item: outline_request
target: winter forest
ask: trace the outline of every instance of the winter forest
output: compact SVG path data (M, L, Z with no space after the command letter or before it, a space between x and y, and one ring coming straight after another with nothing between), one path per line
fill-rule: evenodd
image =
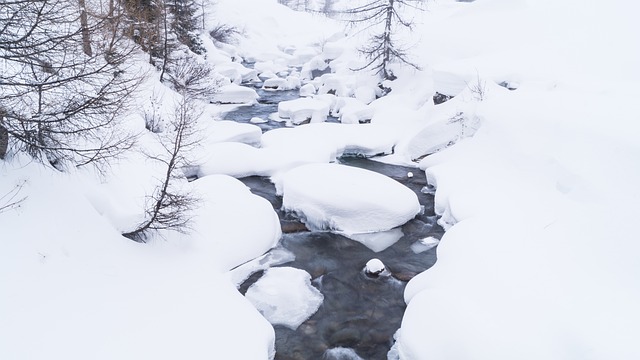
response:
M640 245L634 224L640 216L640 91L640 25L636 18L640 6L626 1L477 0L0 0L0 360L52 359L240 359L493 360L522 359L630 360L640 358L640 260Z

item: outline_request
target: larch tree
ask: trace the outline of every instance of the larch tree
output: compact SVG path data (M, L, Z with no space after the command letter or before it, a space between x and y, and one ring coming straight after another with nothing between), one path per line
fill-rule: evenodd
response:
M398 32L403 29L411 31L414 25L413 20L406 16L407 10L421 10L422 0L372 0L367 3L341 12L353 26L362 28L362 31L369 31L371 35L368 40L368 44L358 50L367 58L367 63L363 66L354 70L372 69L385 80L391 80L395 79L389 65L393 63L402 63L417 69L417 65L411 61L408 55L406 46L397 39Z
M101 13L99 8L89 12L79 0L11 0L3 2L0 12L0 106L0 157L5 157L9 151L24 152L59 169L68 165L103 164L131 147L135 137L122 131L118 123L130 97L142 78L127 68L129 56L133 50L117 27L119 14Z
M197 107L197 102L189 95L183 97L174 107L174 112L169 121L169 128L158 135L162 150L157 154L147 154L148 158L163 165L165 170L154 191L147 199L144 220L132 230L121 235L138 242L145 242L149 236L163 230L169 230L185 233L189 228L190 218L189 213L196 205L198 200L187 191L181 189L179 185L185 183L179 179L184 178L181 168L189 165L188 155L197 145L200 139L197 135L196 124L203 111Z

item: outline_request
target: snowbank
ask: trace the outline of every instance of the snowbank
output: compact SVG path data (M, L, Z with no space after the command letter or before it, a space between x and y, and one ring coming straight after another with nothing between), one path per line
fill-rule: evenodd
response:
M409 189L397 182L383 175L367 170L334 164L311 164L298 167L284 174L279 185L279 190L283 195L283 208L296 213L309 227L322 230L335 230L347 233L364 233L388 230L403 224L420 212L420 205L415 194Z
M0 244L0 286L3 294L0 298L0 354L6 359L176 359L180 358L201 359L223 357L261 360L273 356L274 333L272 328L236 290L216 264L216 259L221 256L210 246L227 234L216 231L207 232L207 238L196 233L189 237L168 235L163 239L143 244L133 242L121 236L78 190L86 188L88 184L79 184L73 176L59 173L33 163L9 165L4 163L0 194L16 182L28 179L19 194L27 198L19 209L0 213L0 225L4 232ZM213 210L215 203L207 202L199 213L202 221L226 222L239 220L221 209ZM136 172L127 175L135 177L144 175Z
M640 274L635 256L640 248L635 238L640 181L638 136L640 129L628 114L637 114L640 107L630 94L637 92L634 82L640 79L638 46L631 46L631 35L640 31L631 14L639 9L635 4L612 3L497 1L486 0L465 4L452 2L433 7L425 16L423 34L437 32L443 36L424 38L423 63L433 69L435 90L459 95L442 105L424 104L424 112L443 120L441 109L468 111L464 103L476 103L482 123L475 135L459 140L456 144L422 160L430 183L436 187L436 211L442 216L440 223L448 229L439 245L437 265L409 281L404 295L408 304L396 346L401 359L455 358L460 359L632 359L640 356L634 339L640 334L639 287L636 279ZM413 150L413 156L431 152L447 139L430 135L427 127L405 149ZM479 84L487 90L481 102L470 89ZM501 82L518 83L517 91L496 86ZM405 80L406 96L417 81ZM504 18L516 25L505 31ZM394 88L399 100L402 87ZM592 23L604 24L596 29Z

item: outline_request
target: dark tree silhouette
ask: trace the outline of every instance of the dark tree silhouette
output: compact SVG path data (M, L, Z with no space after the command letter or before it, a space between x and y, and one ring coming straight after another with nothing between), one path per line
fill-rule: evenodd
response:
M410 19L403 15L403 11L407 9L421 10L422 0L373 0L365 4L342 12L350 23L372 33L366 46L359 49L361 53L365 55L368 61L365 65L354 70L358 71L369 68L381 75L384 80L392 80L396 78L389 68L390 64L396 62L402 63L418 69L418 66L409 59L406 47L399 43L395 36L400 26L411 31L414 24Z
M117 124L130 96L142 78L127 68L127 61L132 50L116 28L120 15L113 13L99 15L99 9L92 13L80 6L78 0L14 0L3 2L0 14L0 61L3 67L0 74L0 154L5 157L7 151L26 152L39 160L49 162L60 170L67 164L82 165L90 163L105 164L108 159L118 155L132 145L134 137L122 132Z
M160 162L166 167L163 178L159 180L159 184L152 195L148 197L145 212L145 220L133 230L122 235L137 242L145 242L149 235L160 230L169 230L181 232L186 232L189 228L190 219L188 213L197 205L197 199L188 193L176 187L176 179L183 178L181 168L189 165L187 157L188 151L196 146L199 140L196 136L195 125L201 113L188 97L184 97L175 107L173 116L170 122L170 129L159 135L163 149L163 153L157 155L147 154L150 159Z

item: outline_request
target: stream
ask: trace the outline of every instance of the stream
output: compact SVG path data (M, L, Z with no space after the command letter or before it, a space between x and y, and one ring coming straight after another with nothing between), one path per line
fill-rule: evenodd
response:
M436 260L436 246L423 244L420 240L431 237L439 240L445 231L436 222L437 218L433 209L433 195L423 191L427 184L424 172L413 168L393 165L358 157L342 157L337 160L344 165L363 168L383 174L400 182L415 192L426 211L400 227L391 231L398 240L384 249L374 248L377 252L359 242L336 233L321 231L309 231L293 215L282 211L282 198L277 196L274 185L265 177L252 176L240 179L253 193L270 201L280 219L284 234L278 246L280 250L284 248L295 255L295 260L278 266L292 267L304 270L311 274L312 284L324 295L324 300L318 311L295 330L279 325L274 326L276 337L276 360L307 359L385 359L394 341L394 333L399 329L406 306L403 297L405 286L412 277L432 266ZM259 90L260 102L252 106L243 106L225 115L224 119L247 123L254 117L266 119L277 110L277 102L297 98L298 91L267 91ZM364 274L365 263L374 258L380 259L389 271L389 275L375 277ZM242 294L263 275L264 271L257 271L239 286L239 290ZM259 125L264 132L287 125L283 122L270 120Z

